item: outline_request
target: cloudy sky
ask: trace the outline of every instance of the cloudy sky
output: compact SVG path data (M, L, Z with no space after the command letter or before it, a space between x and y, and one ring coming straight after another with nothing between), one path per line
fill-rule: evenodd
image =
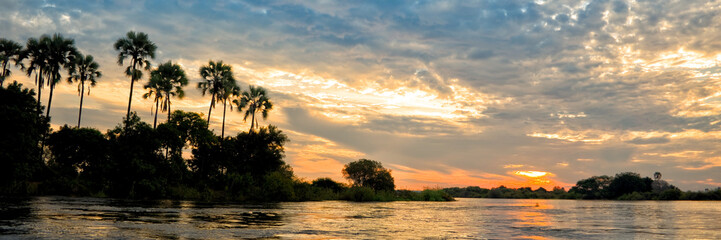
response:
M0 37L25 43L28 38L57 32L74 39L79 51L96 56L104 75L84 103L83 125L104 130L115 126L124 117L130 82L119 65L112 44L129 30L146 32L159 48L153 65L169 60L183 65L191 80L183 100L173 100L173 108L206 113L210 100L193 87L201 80L197 70L211 59L230 63L241 86L259 85L268 89L276 107L262 124L277 124L292 140L286 147L287 161L301 178L311 179L327 175L341 181L342 165L360 158L376 159L391 169L399 188L462 186L572 186L579 178L630 171L649 177L658 170L668 182L687 190L721 187L721 2L711 0L655 1L504 1L160 1L24 1L0 0ZM76 86L64 83L56 89L52 111L52 126L76 123L79 97ZM146 78L136 85L132 107L147 121L151 121L152 101L141 98ZM238 112L230 112L225 135L249 129ZM219 133L221 116L217 108L213 113L210 125ZM15 69L14 79L34 88L34 83Z

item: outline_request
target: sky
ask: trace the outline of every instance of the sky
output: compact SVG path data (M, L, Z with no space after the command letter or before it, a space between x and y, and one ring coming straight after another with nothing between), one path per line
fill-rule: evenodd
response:
M268 118L260 123L276 125L289 136L285 160L299 177L309 180L324 176L345 182L341 174L342 165L361 158L376 160L391 170L398 188L415 189L457 186L570 187L583 178L634 171L646 177L660 171L666 181L687 191L721 187L721 2L712 0L646 1L542 1L489 0L479 1L340 1L317 0L257 1L109 1L0 0L0 37L24 43L28 38L57 33L73 39L80 52L95 56L103 76L84 101L83 125L105 131L121 122L126 110L130 83L118 62L113 43L130 31L146 32L158 48L153 66L169 61L182 65L190 80L184 99L173 99L171 108L207 114L210 99L194 87L201 79L198 69L210 60L221 60L232 65L236 79L245 90L250 84L265 87L275 105ZM54 129L64 124L76 125L79 100L76 85L62 83L56 89L51 112ZM141 98L148 73L134 88L132 108L146 121L152 123L152 100ZM232 111L227 114L226 136L249 129L240 112ZM13 67L12 79L34 88L34 82ZM211 115L211 127L220 134L221 108L216 108Z

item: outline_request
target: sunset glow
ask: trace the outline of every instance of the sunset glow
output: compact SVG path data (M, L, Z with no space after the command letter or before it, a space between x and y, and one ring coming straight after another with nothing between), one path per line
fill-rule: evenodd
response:
M23 43L42 34L60 33L73 40L81 52L94 55L104 76L84 99L83 121L103 132L117 125L125 115L130 84L111 44L128 31L144 31L159 47L152 66L171 60L184 68L190 80L183 99L174 100L173 109L197 112L207 116L211 99L195 88L200 81L199 68L210 60L222 60L231 65L239 86L257 85L266 88L274 106L267 119L259 120L260 125L276 125L291 138L285 148L285 160L300 178L311 180L326 176L346 183L340 172L345 164L363 158L379 161L392 170L397 186L412 189L439 186L571 187L581 178L632 171L648 177L659 171L675 186L693 191L721 185L721 150L721 18L721 5L712 1L383 1L375 2L353 1L174 1L170 2L96 1L79 4L67 1L4 1L0 13L0 37ZM78 101L77 86L62 81L54 91L51 126L55 129L77 121ZM142 98L149 73L144 72L144 77L135 84L132 107L145 122L152 118L153 101ZM232 136L251 127L236 108L228 107L224 135ZM35 81L13 65L10 79L35 89ZM214 109L209 124L216 134L221 132L222 108Z

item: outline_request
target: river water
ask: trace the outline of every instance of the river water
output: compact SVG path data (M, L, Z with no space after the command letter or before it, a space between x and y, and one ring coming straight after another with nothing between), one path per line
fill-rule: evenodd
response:
M405 202L359 203L336 201L260 204L207 203L190 201L139 201L93 198L53 197L37 197L22 199L0 198L0 239L66 238L71 239L106 238L141 239L171 238L176 239L372 239L546 239L721 239L721 202L671 201L598 201L562 200L460 199L453 202Z

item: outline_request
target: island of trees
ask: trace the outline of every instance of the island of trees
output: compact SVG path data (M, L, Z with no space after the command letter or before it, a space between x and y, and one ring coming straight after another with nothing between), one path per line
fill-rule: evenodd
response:
M676 187L661 179L661 173L657 172L654 175L654 179L647 177L641 177L640 174L632 172L623 172L612 176L602 175L580 180L568 191L561 187L555 187L550 190L541 187L534 190L529 187L515 188L507 188L503 186L489 189L475 186L462 188L457 187L442 189L453 197L476 198L515 198L548 199L599 199L622 200L721 200L721 188L702 191L683 191Z
M74 41L57 34L28 39L25 47L11 40L0 39L0 145L0 196L59 195L134 198L159 198L246 201L294 201L317 200L385 201L402 200L443 201L454 199L441 190L412 191L397 190L390 172L380 162L364 159L349 163L341 171L351 184L338 183L327 177L308 181L296 177L291 168L284 160L284 146L289 140L283 131L272 125L262 126L259 121L268 117L273 105L265 89L257 86L250 86L244 91L236 83L231 66L221 61L211 61L200 69L201 82L197 84L197 89L211 97L207 117L200 113L171 110L173 98L183 98L189 81L181 66L170 61L152 67L150 60L154 58L157 47L145 33L131 31L112 45L118 53L118 64L126 66L125 72L131 83L127 111L122 123L104 133L94 128L81 127L83 99L100 80L102 76L99 65L91 55L84 55L75 48ZM62 70L67 71L66 82L78 85L79 99L78 121L76 126L65 125L56 130L50 128L50 114L54 88L63 81ZM150 74L143 88L147 91L141 96L154 102L152 125L141 120L131 108L134 84L142 79L146 72ZM243 121L250 121L250 129L233 136L224 136L226 115L229 107L243 113ZM11 63L34 80L38 91L29 89L16 82L4 84L11 75ZM208 128L210 117L217 105L222 107L222 119L220 137ZM50 90L46 106L42 101L42 93L45 86ZM167 120L158 124L158 115L167 112Z

